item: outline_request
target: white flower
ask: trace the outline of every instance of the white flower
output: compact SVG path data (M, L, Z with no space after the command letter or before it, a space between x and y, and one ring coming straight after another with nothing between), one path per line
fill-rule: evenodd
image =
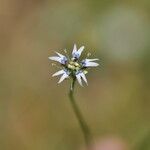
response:
M47 57L51 60L53 60L58 62L62 64L66 64L67 60L66 56L63 55L57 52L54 52L59 56Z
M82 51L84 50L84 46L80 47L77 51L77 47L75 43L74 46L72 53L73 58L77 58L78 59L81 55Z
M62 75L58 83L60 83L65 79L69 77L70 72L66 70L61 70L57 72L52 75L52 77L60 75Z
M88 86L88 83L85 75L84 72L80 71L79 70L76 74L76 77L80 85L83 86L82 82L82 78L83 80Z
M72 59L70 59L67 57L57 52L55 53L59 56L47 57L51 60L53 60L60 63L62 68L62 69L52 75L53 77L61 75L60 79L58 83L60 83L64 80L68 78L70 78L77 79L78 83L82 86L83 86L82 80L88 85L87 79L86 78L87 68L91 67L95 67L99 65L96 61L100 59L89 59L87 58L81 61L79 59L83 50L84 50L84 46L81 46L78 50L76 45L75 43L73 49L72 54Z
M99 64L95 62L92 61L96 61L100 59L86 59L82 61L82 65L85 67L97 67Z

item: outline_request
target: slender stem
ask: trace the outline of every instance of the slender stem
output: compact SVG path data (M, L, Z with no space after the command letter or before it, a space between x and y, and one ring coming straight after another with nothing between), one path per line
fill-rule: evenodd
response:
M87 146L88 147L89 147L91 135L90 137L90 131L81 113L75 101L74 94L74 88L76 79L73 79L71 83L71 85L69 93L69 98L72 105L73 110L76 116L82 131L84 136L85 142Z

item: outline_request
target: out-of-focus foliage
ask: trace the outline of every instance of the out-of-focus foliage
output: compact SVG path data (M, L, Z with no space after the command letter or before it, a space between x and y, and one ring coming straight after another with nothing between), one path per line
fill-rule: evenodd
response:
M67 95L69 84L68 80L60 85L56 85L57 79L51 78L51 74L58 69L51 66L47 56L53 55L54 50L62 52L64 48L71 50L75 42L80 46L85 45L87 53L91 51L93 56L101 59L102 66L98 69L92 70L88 76L89 86L82 88L77 86L75 95L77 99L77 102L93 133L95 139L103 138L106 135L118 136L124 139L131 149L146 150L150 150L150 140L149 136L150 130L150 42L150 0L125 0L127 1L111 0L100 1L96 0L71 1L34 0L0 0L0 149L5 150L71 150L77 150L83 143L83 137L74 114L71 108ZM84 51L83 55L86 55Z

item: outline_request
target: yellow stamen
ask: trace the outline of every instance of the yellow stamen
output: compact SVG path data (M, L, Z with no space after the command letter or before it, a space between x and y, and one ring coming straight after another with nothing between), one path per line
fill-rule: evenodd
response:
M77 67L80 67L80 65L76 62L73 64Z
M74 70L76 69L74 65L68 64L68 68Z
M84 70L83 73L86 74L89 72L86 70Z

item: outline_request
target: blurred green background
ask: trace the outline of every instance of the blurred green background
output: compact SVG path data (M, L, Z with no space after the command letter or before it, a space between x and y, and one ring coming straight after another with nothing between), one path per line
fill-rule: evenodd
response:
M79 86L76 87L75 94L78 104L93 133L94 139L102 138L107 135L121 137L132 149L141 150L150 150L150 0L102 0L84 0L80 1L66 0L63 1L59 0L0 0L0 150L77 150L83 145L84 141L80 128L70 105L67 95L70 82L66 81L59 85L57 83L58 79L50 77L58 69L51 66L51 62L48 60L48 56L54 55L55 50L61 52L66 48L70 53L75 42L78 46L84 45L86 48L83 54L84 57L87 52L91 52L93 58L97 58L101 59L101 67L90 70L89 74L87 75L89 86L83 88Z

